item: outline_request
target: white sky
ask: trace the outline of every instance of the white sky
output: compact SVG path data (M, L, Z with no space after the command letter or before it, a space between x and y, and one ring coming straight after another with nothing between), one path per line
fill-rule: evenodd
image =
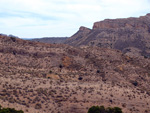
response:
M150 0L0 0L0 33L7 34L7 35L11 34L17 36L21 38L29 38L52 37L61 37L70 36L74 34L79 28L81 26L92 28L94 22L109 18L110 19L119 18L134 17L143 16L150 12Z

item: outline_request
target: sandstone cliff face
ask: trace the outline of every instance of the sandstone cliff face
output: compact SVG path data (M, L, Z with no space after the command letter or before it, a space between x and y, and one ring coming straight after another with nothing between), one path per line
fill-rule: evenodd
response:
M141 30L139 29L144 29L149 31L150 29L150 14L145 15L147 16L142 16L138 18L134 18L120 19L107 19L103 21L97 22L94 23L93 29L94 29L109 28L107 29L111 28L113 29L122 28L132 28L137 29Z
M75 46L80 46L84 45L89 46L97 46L103 48L109 48L116 49L120 50L125 53L132 56L141 56L150 57L150 14L145 15L147 16L142 16L138 18L117 19L106 19L106 20L94 23L93 28L93 29L88 31L80 29L79 31L65 42L67 44Z

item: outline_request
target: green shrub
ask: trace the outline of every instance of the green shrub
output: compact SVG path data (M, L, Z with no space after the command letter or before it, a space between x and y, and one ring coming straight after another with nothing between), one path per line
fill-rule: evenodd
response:
M51 69L49 72L51 75L53 73Z
M105 113L123 113L121 109L122 108L117 107L113 107L115 108L108 107L106 111L108 111Z
M131 79L131 83L135 86L138 86L138 82L136 81L132 81Z
M123 113L121 109L122 108L116 107L112 108L110 107L106 108L103 106L91 106L93 107L89 108L88 113Z
M2 108L1 104L0 106L0 113L25 113L21 110L16 110L13 108Z

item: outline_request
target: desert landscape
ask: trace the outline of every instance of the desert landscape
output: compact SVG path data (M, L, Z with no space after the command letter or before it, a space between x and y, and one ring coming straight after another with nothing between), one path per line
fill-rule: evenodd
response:
M82 26L77 33L70 37L60 40L51 39L45 43L39 39L37 40L25 40L12 36L8 36L0 33L0 103L2 107L7 107L14 108L18 110L22 110L26 113L87 113L89 108L93 106L118 107L122 109L123 113L150 113L150 14L137 18L115 19L109 19L94 23L93 30Z

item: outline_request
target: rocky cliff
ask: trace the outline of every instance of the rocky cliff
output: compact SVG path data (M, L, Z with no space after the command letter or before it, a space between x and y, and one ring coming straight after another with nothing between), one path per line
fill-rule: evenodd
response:
M142 29L147 30L149 33L150 31L150 14L145 15L147 16L142 16L138 18L134 18L130 17L132 18L122 19L107 19L103 21L97 22L94 23L93 29L96 29L106 28L110 29L108 28L116 29L125 28L129 28L140 29L138 30Z
M94 29L79 29L79 31L65 42L67 44L75 46L84 46L82 45L91 46L97 46L103 48L109 48L121 50L122 52L132 56L139 56L150 57L150 14L145 15L147 16L142 16L138 18L134 18L118 19L107 19L103 21L97 22L94 23L93 28Z

